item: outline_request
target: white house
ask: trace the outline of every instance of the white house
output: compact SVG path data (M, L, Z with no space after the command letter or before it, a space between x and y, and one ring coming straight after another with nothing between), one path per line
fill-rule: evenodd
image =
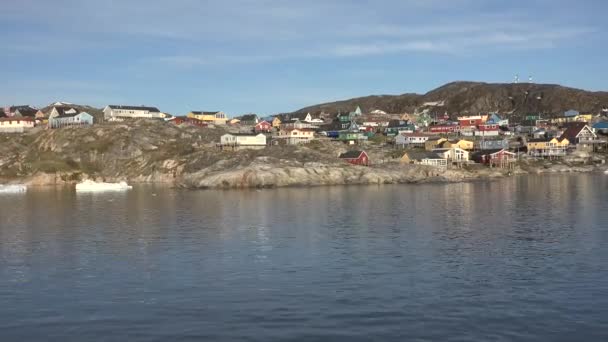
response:
M257 134L247 133L228 133L221 136L220 141L220 148L225 149L231 149L235 150L240 149L261 149L266 147L267 141L266 135L261 133Z
M272 138L279 141L283 140L285 144L292 145L302 144L307 143L314 140L314 131L309 129L284 129L278 132L280 133L276 136Z
M104 119L107 121L121 121L125 119L143 118L160 119L165 118L166 114L160 112L156 107L136 106L112 105L108 105L103 109L104 115Z
M281 123L280 127L285 130L294 129L307 129L314 128L313 124L309 122L301 121L298 119L291 121L286 121Z
M396 136L395 141L396 145L404 146L405 145L419 145L421 146L425 144L425 142L432 136L426 135L428 134L414 133L403 133Z
M432 152L436 153L442 158L452 162L461 162L469 160L469 152L457 147L451 148L445 148L433 149Z
M27 129L35 127L35 119L28 117L5 117L0 119L0 133L23 133Z
M53 108L53 109L49 116L48 123L49 128L57 128L71 126L81 126L92 125L94 120L93 116L85 112L79 112L75 109L71 109L65 110L65 108Z

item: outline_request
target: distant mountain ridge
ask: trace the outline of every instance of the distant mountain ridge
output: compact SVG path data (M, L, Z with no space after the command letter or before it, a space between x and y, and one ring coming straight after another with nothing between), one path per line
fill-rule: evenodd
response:
M374 110L381 110L392 114L420 112L425 109L429 109L433 113L442 114L446 112L451 116L494 112L498 112L515 117L522 117L528 114L543 114L548 117L563 115L565 111L573 109L583 112L598 113L608 106L608 91L594 92L551 84L519 83L491 83L459 81L449 83L424 94L380 95L368 96L310 106L300 109L296 113L308 112L315 114L322 112L329 113L345 112L351 111L359 105L365 113Z

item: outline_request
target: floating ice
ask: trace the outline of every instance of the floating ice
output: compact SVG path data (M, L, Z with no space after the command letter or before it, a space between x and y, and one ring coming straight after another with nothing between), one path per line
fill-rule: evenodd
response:
M90 180L86 180L76 185L76 191L81 192L88 192L111 191L123 191L128 190L133 188L125 182L115 183L111 183L97 182Z
M6 185L4 185L0 184L0 194L5 193L22 193L27 191L27 186L22 184Z

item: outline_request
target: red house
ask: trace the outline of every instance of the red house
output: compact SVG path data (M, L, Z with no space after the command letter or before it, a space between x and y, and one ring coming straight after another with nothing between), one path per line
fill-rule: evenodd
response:
M369 158L366 152L364 151L353 150L340 154L339 158L351 164L356 165L370 166L371 164L369 160Z
M456 125L435 125L429 127L429 131L432 133L439 134L445 134L457 132L459 131L460 126Z
M190 118L185 116L180 116L182 117L176 117L171 121L176 125L187 124L200 127L206 127L209 125L208 124L200 120L194 118Z
M498 165L502 166L506 166L515 161L516 157L515 153L509 152L504 149L493 149L489 150L485 150L477 152L472 155L472 159L476 162L481 164L497 166Z
M272 128L272 124L266 121L262 121L256 124L254 129L256 133L265 132L271 132Z
M458 117L459 125L462 127L475 127L485 123L484 117L483 117L479 115L477 116L468 116Z

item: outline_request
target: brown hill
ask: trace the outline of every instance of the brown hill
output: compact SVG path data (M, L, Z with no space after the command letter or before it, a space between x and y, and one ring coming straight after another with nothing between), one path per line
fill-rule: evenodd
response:
M527 114L538 113L548 116L557 116L570 109L574 109L583 112L599 113L602 109L608 107L608 92L593 92L572 88L549 84L520 83L514 84L496 84L476 82L452 82L422 95L416 94L369 96L311 106L299 110L296 112L309 112L315 114L320 112L333 113L351 111L359 105L365 113L377 109L390 113L413 113L428 109L433 113L448 113L454 116L460 114L473 114L494 111L506 114L515 117L521 117ZM438 106L432 102L444 102Z

